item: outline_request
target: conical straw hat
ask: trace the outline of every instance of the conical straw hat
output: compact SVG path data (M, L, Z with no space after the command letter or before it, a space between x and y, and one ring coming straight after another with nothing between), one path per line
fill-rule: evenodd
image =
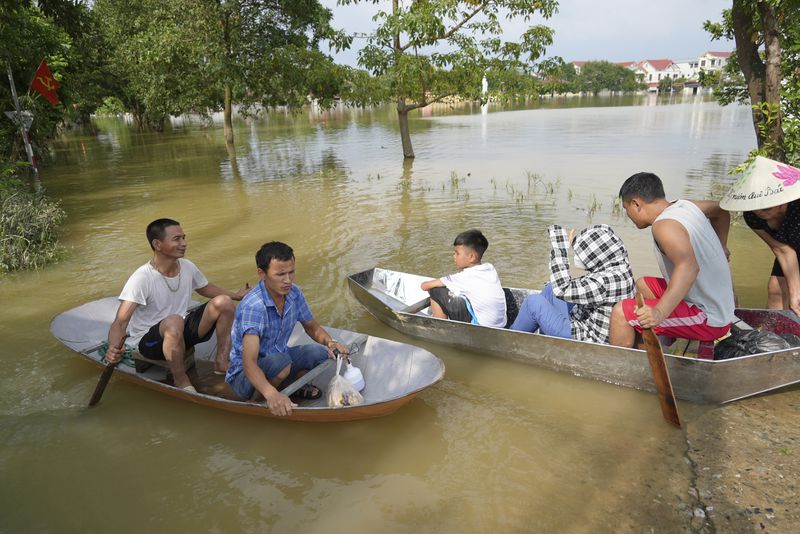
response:
M758 155L751 164L731 187L720 202L720 207L729 211L749 211L768 208L787 203L800 198L800 169Z

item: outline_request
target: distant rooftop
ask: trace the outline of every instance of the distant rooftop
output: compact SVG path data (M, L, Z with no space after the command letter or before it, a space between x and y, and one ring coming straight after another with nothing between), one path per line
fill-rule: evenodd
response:
M661 71L664 70L674 63L674 61L670 59L647 59L642 61L642 64L646 62L653 66L657 70Z

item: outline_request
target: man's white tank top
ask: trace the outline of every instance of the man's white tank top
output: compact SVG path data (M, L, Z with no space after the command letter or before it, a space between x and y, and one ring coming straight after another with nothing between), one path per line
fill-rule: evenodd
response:
M706 313L708 326L721 327L729 325L734 319L734 300L732 280L729 265L721 243L709 220L697 205L687 200L677 200L668 206L655 220L672 219L683 225L689 236L699 268L699 272L695 281L684 298L686 302L700 308ZM669 282L675 266L660 249L657 243L653 243L658 263L663 276Z

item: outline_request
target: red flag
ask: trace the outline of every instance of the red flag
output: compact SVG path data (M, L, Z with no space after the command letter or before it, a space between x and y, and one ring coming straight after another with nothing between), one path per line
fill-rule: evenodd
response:
M59 105L59 99L56 91L59 87L59 83L54 78L50 70L43 59L40 64L35 74L31 87L39 93L54 106Z

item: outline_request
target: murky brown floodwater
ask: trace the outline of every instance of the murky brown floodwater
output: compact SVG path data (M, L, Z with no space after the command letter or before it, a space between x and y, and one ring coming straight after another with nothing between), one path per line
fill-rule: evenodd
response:
M754 142L748 107L722 107L702 99L636 100L573 100L544 109L508 111L438 110L413 122L416 162L403 168L395 119L390 109L271 115L262 121L238 124L235 154L227 152L220 130L180 124L167 134L138 134L119 121L99 120L97 137L70 133L58 144L55 164L43 172L50 195L61 199L70 217L62 235L70 253L64 262L41 271L0 278L0 325L2 373L0 377L0 531L117 532L167 531L448 532L680 530L688 523L686 510L679 507L690 474L683 435L662 422L655 396L413 340L377 323L347 293L345 275L374 265L437 276L452 271L450 242L459 231L479 226L491 240L485 260L495 263L506 286L538 287L547 279L547 224L581 227L591 221L613 224L629 246L637 276L656 272L648 232L640 231L611 208L620 183L633 172L650 169L664 178L669 198L718 196L730 180L725 169L741 161ZM180 220L190 239L190 256L213 282L233 288L256 280L253 255L261 243L275 238L292 244L298 257L298 281L322 323L424 346L446 361L446 379L393 416L373 421L327 425L275 422L198 407L114 379L97 410L84 408L100 373L50 337L47 324L54 315L83 302L118 293L128 274L149 258L143 229L150 220L165 216ZM763 306L771 255L752 233L740 227L732 230L733 270L741 305ZM696 417L704 408L681 404L684 419Z

